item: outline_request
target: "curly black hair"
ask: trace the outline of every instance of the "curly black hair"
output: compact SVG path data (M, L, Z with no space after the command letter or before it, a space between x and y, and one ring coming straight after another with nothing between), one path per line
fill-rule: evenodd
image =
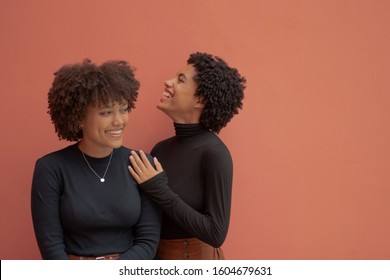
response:
M93 63L89 59L85 59L82 63L73 64L64 66L54 73L55 77L48 95L48 113L49 113L56 132L60 140L77 141L82 138L82 131L80 128L80 123L85 114L88 105L96 106L107 105L112 102L127 103L130 111L135 105L138 95L139 84L134 75L134 69L125 61L120 60L116 61L108 61L98 66Z
M238 109L242 109L242 101L244 97L243 92L246 86L246 78L241 76L235 68L229 67L225 61L219 57L204 53L197 52L190 55L186 63L193 65L197 73L194 78L197 85L195 96L201 97L205 105L200 118L200 123L207 128L215 133L219 133L222 128L225 127L235 114L238 114Z

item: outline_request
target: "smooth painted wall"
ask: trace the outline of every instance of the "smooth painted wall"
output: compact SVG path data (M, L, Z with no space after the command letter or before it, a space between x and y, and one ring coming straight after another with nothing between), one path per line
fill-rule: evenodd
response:
M156 142L174 133L171 121L155 107L163 91L163 81L171 77L184 65L189 54L196 51L204 51L219 55L243 74L248 80L244 108L220 134L234 158L234 186L230 230L223 248L228 259L390 259L390 253L390 97L389 92L390 2L375 0L284 0L276 1L254 0L202 0L192 1L166 0L162 1L142 0L0 0L0 111L1 117L0 140L0 229L0 259L40 259L30 215L30 192L33 169L37 158L70 144L57 138L47 112L47 93L56 70L64 64L78 62L87 57L98 63L111 59L125 59L137 68L136 75L141 83L140 94L136 109L131 113L124 144L129 147L149 151Z

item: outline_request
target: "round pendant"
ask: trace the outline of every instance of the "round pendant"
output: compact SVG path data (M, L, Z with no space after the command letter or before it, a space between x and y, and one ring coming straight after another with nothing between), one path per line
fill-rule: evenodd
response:
M100 180L102 183L106 181L104 180L106 179L102 178Z

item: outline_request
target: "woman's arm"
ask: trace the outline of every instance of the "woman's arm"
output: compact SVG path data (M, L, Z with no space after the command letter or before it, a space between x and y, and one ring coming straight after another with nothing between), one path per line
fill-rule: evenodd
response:
M170 188L168 184L168 179L161 166L155 158L154 162L157 168L155 169L146 161L143 152L140 153L140 157L136 154L132 154L130 159L132 166L129 167L129 171L138 182L145 193L154 201L173 219L190 233L214 247L220 247L224 241L226 237L228 229L230 216L232 184L232 161L229 152L225 149L219 149L217 146L205 153L204 164L204 168L205 178L204 182L205 196L204 209L203 214L197 211L186 203L175 193Z
M140 217L137 223L134 227L134 233L135 239L132 247L123 254L119 259L131 259L135 260L152 259L155 257L156 252L160 237L161 219L161 212L155 204L150 200L140 191L141 203L141 212Z
M61 191L60 184L60 180L54 169L45 164L41 159L36 162L32 183L31 200L31 209L34 229L38 245L43 259L60 260L68 259L65 251L65 247L63 233L63 229L61 223L59 209L59 204Z

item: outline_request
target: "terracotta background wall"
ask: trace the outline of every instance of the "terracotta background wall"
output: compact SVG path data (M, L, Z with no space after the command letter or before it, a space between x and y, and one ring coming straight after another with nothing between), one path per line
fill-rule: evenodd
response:
M172 121L154 108L163 90L163 82L184 65L189 53L200 50L220 55L247 77L248 83L243 111L219 134L230 148L235 164L233 205L230 230L224 248L228 259L390 259L390 129L389 58L390 2L385 0L318 1L208 0L187 1L177 0L154 1L150 0L0 0L0 151L1 155L0 168L0 259L40 259L33 231L30 213L30 184L35 161L38 157L69 144L58 140L47 114L47 92L51 84L54 71L64 64L78 62L87 57L98 63L111 59L126 59L137 68L136 75L142 84L136 110L131 114L125 142L127 146L148 151L159 140L173 134Z

